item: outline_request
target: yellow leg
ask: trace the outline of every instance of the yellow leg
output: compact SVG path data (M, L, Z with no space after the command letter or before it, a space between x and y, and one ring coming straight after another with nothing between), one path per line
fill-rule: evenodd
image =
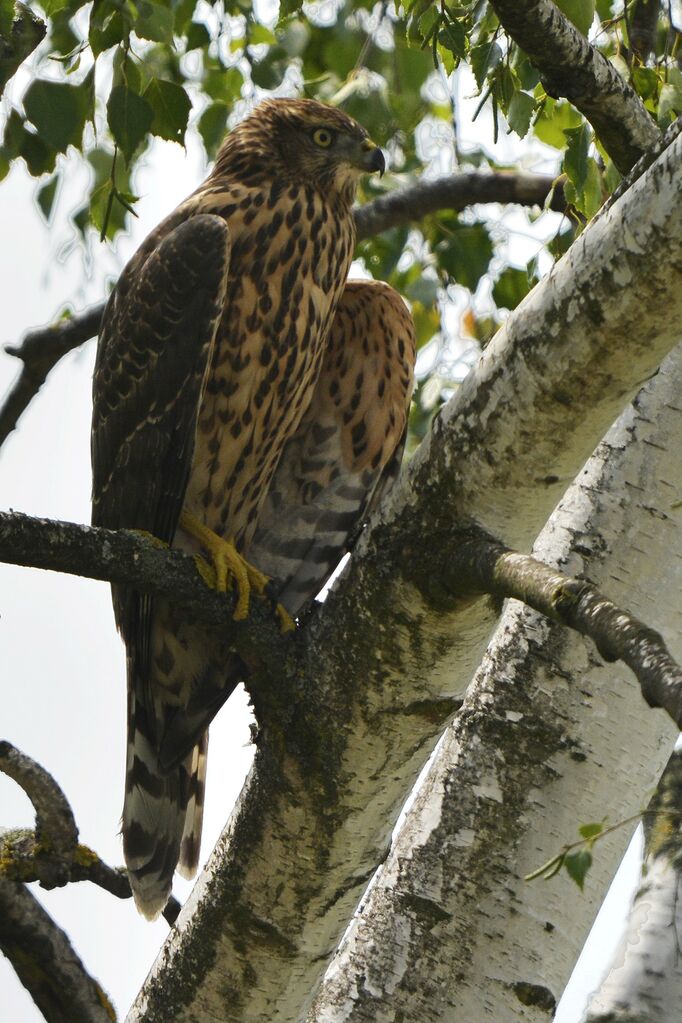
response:
M195 517L183 511L180 518L180 526L199 541L211 560L212 568L202 559L197 560L199 571L206 582L220 592L227 592L228 582L233 581L237 592L237 600L233 616L236 621L247 618L251 591L264 595L270 579L247 561L237 552L233 540L226 540L222 538ZM295 627L293 621L283 607L277 603L276 609L280 622L281 631L285 632Z

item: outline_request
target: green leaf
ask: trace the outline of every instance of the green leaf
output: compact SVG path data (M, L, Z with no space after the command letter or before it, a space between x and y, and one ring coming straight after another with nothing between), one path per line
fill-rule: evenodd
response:
M582 838L589 840L593 839L602 834L605 826L604 822L595 822L579 826L579 832Z
M192 21L187 31L187 38L186 53L193 50L207 47L210 42L210 35L205 24Z
M0 38L4 37L6 40L10 35L15 16L15 5L14 0L0 0Z
M640 97L644 100L657 97L662 82L659 72L656 68L652 68L640 66L636 66L631 71L632 83Z
M602 178L600 170L594 158L588 157L587 172L582 195L582 205L579 207L588 219L591 219L601 207L603 201L602 188Z
M589 127L585 124L578 128L565 130L564 134L569 142L563 160L562 167L568 178L578 192L582 192L587 174L587 162L591 133Z
M566 130L578 128L581 123L581 116L568 102L564 101L557 102L552 99L548 98L544 102L542 108L534 126L534 133L540 141L557 149L563 150L566 145Z
M154 112L148 101L123 85L117 85L112 89L107 106L108 123L114 139L128 163L150 129L154 118Z
M221 66L209 69L203 81L203 89L211 99L230 104L240 97L243 84L243 76L237 68L225 68Z
M153 118L150 131L155 135L184 145L185 133L191 108L191 102L184 88L180 85L160 79L153 79L145 91L143 95L153 110Z
M447 236L435 246L435 251L442 268L460 284L474 292L482 275L486 273L493 254L493 246L486 227L483 223L463 224L454 219L447 221Z
M575 882L582 892L584 886L585 878L592 864L592 855L588 850L584 849L571 853L567 853L564 859L564 865L569 875Z
M280 0L279 15L279 20L281 21L286 18L299 12L302 6L302 0Z
M173 12L175 33L179 35L184 33L195 12L196 4L196 0L173 0L172 5Z
M445 25L439 32L438 37L440 44L450 51L458 57L462 58L466 55L467 45L467 39L464 27L460 21L455 21Z
M134 25L135 34L144 39L172 44L174 31L174 16L172 11L168 8L146 0L142 0L139 6L139 13Z
M529 291L531 286L527 271L512 267L508 267L503 271L493 287L492 291L493 299L498 307L513 310L526 295Z
M441 15L438 6L434 5L429 7L419 19L418 24L419 33L423 41L428 41L439 24L441 20Z
M212 159L215 155L217 150L225 135L229 107L224 103L219 101L211 104L203 111L198 123L198 129L204 144L208 158Z
M497 43L488 41L472 47L470 51L470 59L471 65L479 90L482 90L484 84L487 76L499 63L502 59L503 53Z
M23 104L27 116L37 130L42 140L57 152L64 152L69 144L80 145L85 121L92 117L93 103L94 67L81 85L73 86L66 83L38 79L33 81L24 95Z
M556 5L577 28L586 37L593 21L595 12L595 0L555 0Z
M101 21L97 16L103 7L95 5L91 10L88 40L95 58L103 52L127 38L129 34L129 27L119 11L110 11Z
M60 174L56 173L37 191L37 202L45 220L49 223L60 178Z
M521 138L524 138L528 131L530 126L530 122L535 108L535 98L524 92L519 91L514 93L506 113L507 120L511 129Z
M671 80L663 85L660 93L657 114L657 118L660 125L664 126L682 114L682 84Z

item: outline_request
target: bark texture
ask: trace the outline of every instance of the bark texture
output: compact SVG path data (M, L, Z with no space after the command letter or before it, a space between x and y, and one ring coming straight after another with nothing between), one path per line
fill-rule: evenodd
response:
M645 816L646 845L641 881L633 903L626 929L609 972L590 1003L585 1023L670 1023L678 1019L682 1002L682 961L680 955L680 941L682 933L682 905L680 897L682 858L682 752L673 754Z
M576 838L578 824L610 818L613 823L637 813L668 758L677 731L659 715L646 713L639 693L618 667L605 666L593 650L516 602L509 604L462 708L440 747L372 890L331 965L308 1021L316 1023L494 1019L500 1023L550 1019L634 826L599 845L582 898L566 873L527 884L522 878ZM600 587L627 598L655 617L680 656L682 637L676 596L682 584L682 551L682 516L674 505L682 484L679 446L682 435L682 349L678 349L596 451L547 524L535 546L535 554L550 564L589 575Z

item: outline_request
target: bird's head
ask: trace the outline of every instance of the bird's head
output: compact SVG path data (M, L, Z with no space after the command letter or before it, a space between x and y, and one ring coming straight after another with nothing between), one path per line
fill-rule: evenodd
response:
M237 166L240 180L245 181L251 177L311 183L330 193L337 192L352 202L359 175L376 171L383 173L385 166L384 154L370 139L365 129L352 118L338 109L314 100L271 99L259 104L250 116L229 134L218 155L215 171L224 173Z

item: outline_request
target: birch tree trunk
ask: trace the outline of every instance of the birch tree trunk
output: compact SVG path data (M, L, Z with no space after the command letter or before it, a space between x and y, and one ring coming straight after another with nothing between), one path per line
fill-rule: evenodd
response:
M682 862L682 753L678 751L672 756L645 818L646 841L641 881L633 903L625 933L615 954L612 967L590 1003L585 1023L677 1023L682 1003L682 960L680 954L682 935L682 905L680 899L680 869Z

